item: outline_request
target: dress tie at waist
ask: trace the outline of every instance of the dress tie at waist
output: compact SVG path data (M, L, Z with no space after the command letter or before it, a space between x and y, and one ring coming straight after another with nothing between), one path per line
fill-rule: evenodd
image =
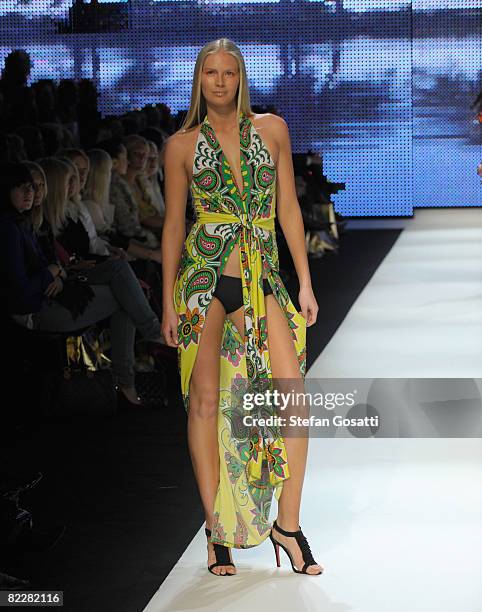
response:
M238 223L249 229L256 226L269 231L275 231L275 217L267 218L258 217L252 220L244 219L233 214L220 212L204 212L197 215L196 222L200 224L219 223Z
M248 480L251 484L256 485L262 477L263 465L267 465L270 484L276 488L281 482L290 476L289 468L286 459L286 450L282 436L273 438L270 434L262 428L251 432L246 469ZM261 247L259 239L255 232L251 232L255 227L270 231L275 231L275 216L268 218L258 217L252 220L247 219L244 215L240 216L224 212L200 212L197 217L196 222L200 224L219 223L241 224L242 228L242 239L240 245L240 263L241 269L247 268L250 272L253 279L260 279L262 275L262 264L258 252ZM264 330L260 329L261 321L265 319L264 298L257 281L251 282L249 292L245 281L243 276L243 293L249 294L249 303L260 316L255 316L251 323L255 342L264 342L263 337ZM277 498L281 490L277 488Z

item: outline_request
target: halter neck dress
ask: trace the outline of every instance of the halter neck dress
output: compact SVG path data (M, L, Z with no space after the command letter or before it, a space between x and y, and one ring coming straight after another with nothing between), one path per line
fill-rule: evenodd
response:
M244 416L268 417L277 413L270 405L247 410L243 403L243 393L261 392L272 388L268 333L262 279L265 270L274 295L286 318L297 355L301 375L304 380L306 365L306 320L296 309L280 277L275 228L276 185L277 171L271 155L248 116L241 111L238 116L239 126L241 167L243 180L242 193L237 187L232 170L206 115L200 127L193 162L193 179L190 187L196 219L185 241L174 287L174 302L178 318L178 362L184 408L189 411L189 386L208 308L225 265L236 243L239 247L239 260L244 307L244 330L239 331L229 318L225 317L220 353L220 386L218 420L218 433L220 464L220 481L215 501L211 542L238 548L249 548L264 542L271 528L269 517L273 493L279 501L284 480L290 477L285 444L278 427L244 425Z

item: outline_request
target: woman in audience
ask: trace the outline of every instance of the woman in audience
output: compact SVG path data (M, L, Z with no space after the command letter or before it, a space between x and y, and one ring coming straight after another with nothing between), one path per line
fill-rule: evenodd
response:
M72 193L73 185L72 176L78 176L75 166L66 158L61 159L50 157L39 160L39 165L44 172L48 186L48 191L44 200L42 213L44 221L41 230L47 225L49 229L49 235L54 239L57 256L63 261L73 259L80 259L79 267L90 267L97 262L102 262L109 258L113 259L126 256L114 252L109 255L99 256L91 251L91 240L79 214L75 220L75 210L69 197ZM64 255L60 258L59 252ZM114 248L109 246L110 250Z
M135 176L131 187L138 206L140 222L145 227L149 229L159 237L162 233L163 217L161 213L161 203L155 191L154 183L151 178L158 173L159 165L159 155L155 143L146 140L147 157L143 172Z
M159 208L161 216L165 217L165 206L163 194L164 186L164 173L163 169L164 159L164 151L165 143L160 141L159 145L156 141L148 141L153 142L156 147L157 157L155 160L154 155L150 155L148 159L148 174L153 186L154 192L159 203Z
M117 171L113 173L111 188L111 200L115 207L115 222L118 229L123 234L137 238L139 234L144 236L144 245L154 249L160 248L160 241L153 231L141 226L140 217L137 194L138 188L136 182L137 177L145 172L147 157L147 140L137 135L126 136L122 141L126 148L128 161L125 176L121 176Z
M86 257L90 254L104 256L108 256L111 252L107 242L98 235L92 218L87 208L83 203L80 196L80 191L81 181L77 166L69 158L58 157L69 166L69 186L65 208L66 212L66 223L63 227L60 235L58 239L66 249L79 255Z
M155 201L155 206L160 216L164 219L165 211L165 207L162 189L163 172L160 164L161 154L156 144L152 141L148 141L149 149L149 153L146 172L146 175L149 181Z
M34 192L34 196L32 208L30 210L30 218L33 230L37 233L43 222L43 215L42 206L47 194L47 186L45 173L40 165L35 162L29 161L23 161L22 164L29 170L33 180Z
M90 167L90 163L89 158L83 149L71 148L64 148L56 151L55 157L60 158L67 158L74 163L78 171L80 184L79 185L79 193L82 193L87 180Z
M43 168L35 162L25 160L22 164L29 170L32 177L34 189L34 198L32 208L25 214L29 217L32 229L35 234L43 252L49 263L57 263L60 265L68 265L68 257L64 257L63 263L60 259L55 249L53 233L49 223L44 218L43 209L45 200L47 196L47 180Z
M57 238L66 222L66 205L70 183L71 169L66 162L54 157L47 157L41 159L37 162L44 174L46 185L45 195L42 204L42 214L44 222L48 224L55 239Z
M112 168L110 188L110 202L114 207L114 229L120 235L129 239L128 253L139 259L153 261L161 265L161 247L151 247L145 231L140 224L136 204L128 184L124 179L128 168L127 151L120 138L112 138L98 143L97 147L109 153L112 160Z
M98 146L104 147L91 150L88 154L90 163L89 175L83 192L84 198L84 203L90 212L99 235L107 240L110 244L124 249L131 257L143 260L153 260L160 264L160 253L139 245L136 241L120 234L116 231L114 222L115 208L110 202L110 187L113 171L119 164L119 159L112 156L116 154L122 156L122 148L125 155L125 164L127 164L126 150L119 139L109 144L109 140L104 144L99 142Z
M161 342L159 320L151 309L129 265L121 259L107 261L86 272L95 295L77 318L55 298L62 292L66 272L56 263L48 263L32 230L30 220L25 213L31 209L34 199L34 189L33 178L26 166L19 163L2 163L0 167L0 266L2 302L8 313L19 321L17 316L28 317L34 329L56 332L70 332L90 325L109 317L110 321L112 356L112 370L121 401L136 405L141 403L135 388L134 359L134 343L136 327L146 340ZM64 203L68 186L68 169L63 168L64 183L49 180L49 172L46 173L48 184L48 195L46 201L54 199ZM63 162L50 158L46 165L52 166L56 163L64 166ZM52 218L61 217L61 203L57 211L53 211Z
M114 207L109 201L109 192L112 168L112 160L109 154L101 149L93 149L88 152L89 164L90 167L85 187L82 194L84 203L90 213L96 229L99 235L108 234L112 231L114 218Z

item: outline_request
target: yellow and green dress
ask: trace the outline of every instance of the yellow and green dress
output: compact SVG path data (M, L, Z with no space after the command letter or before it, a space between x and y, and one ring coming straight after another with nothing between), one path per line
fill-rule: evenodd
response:
M241 165L243 179L242 194L237 188L232 171L206 115L201 125L195 149L191 190L196 219L185 241L174 287L174 302L178 318L178 362L185 411L189 411L189 385L208 309L221 274L236 242L239 246L239 259L244 305L244 328L242 335L229 318L225 318L220 354L220 387L218 421L218 433L220 464L220 481L215 501L211 541L230 547L249 548L260 544L266 539L271 528L269 517L273 493L278 501L282 491L283 481L290 476L284 440L277 427L246 425L244 416L266 417L276 414L275 408L266 404L247 411L243 404L243 394L259 392L272 388L268 333L262 279L265 270L274 295L286 317L298 358L301 376L305 378L306 358L306 321L293 304L280 276L275 230L276 168L269 152L248 116L241 112L239 118Z

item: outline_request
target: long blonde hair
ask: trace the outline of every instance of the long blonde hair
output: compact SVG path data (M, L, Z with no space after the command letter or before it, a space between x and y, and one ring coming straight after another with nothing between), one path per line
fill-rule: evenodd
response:
M47 157L41 159L37 162L44 172L48 186L48 193L43 204L43 215L47 220L55 237L59 234L66 218L65 209L67 200L68 188L65 181L71 172L71 170L67 163L54 157Z
M82 197L82 191L80 187L80 176L79 172L75 163L75 159L79 157L83 158L87 165L87 177L90 170L90 161L88 156L85 151L79 148L63 148L58 150L55 154L56 158L62 159L66 161L69 160L74 165L77 174L78 184L78 193L71 199L76 203L81 201Z
M68 166L70 171L76 178L76 190L74 194L68 199L76 205L76 206L80 204L81 200L80 185L80 179L79 172L77 167L70 157L64 156L57 157L62 161Z
M95 201L104 212L109 204L109 198L112 164L112 158L107 152L101 149L93 149L88 152L90 163L90 169L87 181L83 193L84 199Z
M32 207L30 211L30 217L33 229L37 233L43 222L43 209L45 200L48 194L48 188L47 179L43 168L38 163L31 161L26 160L21 162L31 173L31 174L36 173L40 174L44 182L44 197L40 205L41 206Z
M245 62L240 50L234 42L227 38L220 38L206 44L200 51L197 57L195 64L190 106L183 122L181 128L186 130L202 122L207 112L207 106L205 98L202 92L201 81L202 70L206 57L211 54L221 51L231 54L237 60L240 78L237 96L237 116L241 112L248 116L252 115Z

